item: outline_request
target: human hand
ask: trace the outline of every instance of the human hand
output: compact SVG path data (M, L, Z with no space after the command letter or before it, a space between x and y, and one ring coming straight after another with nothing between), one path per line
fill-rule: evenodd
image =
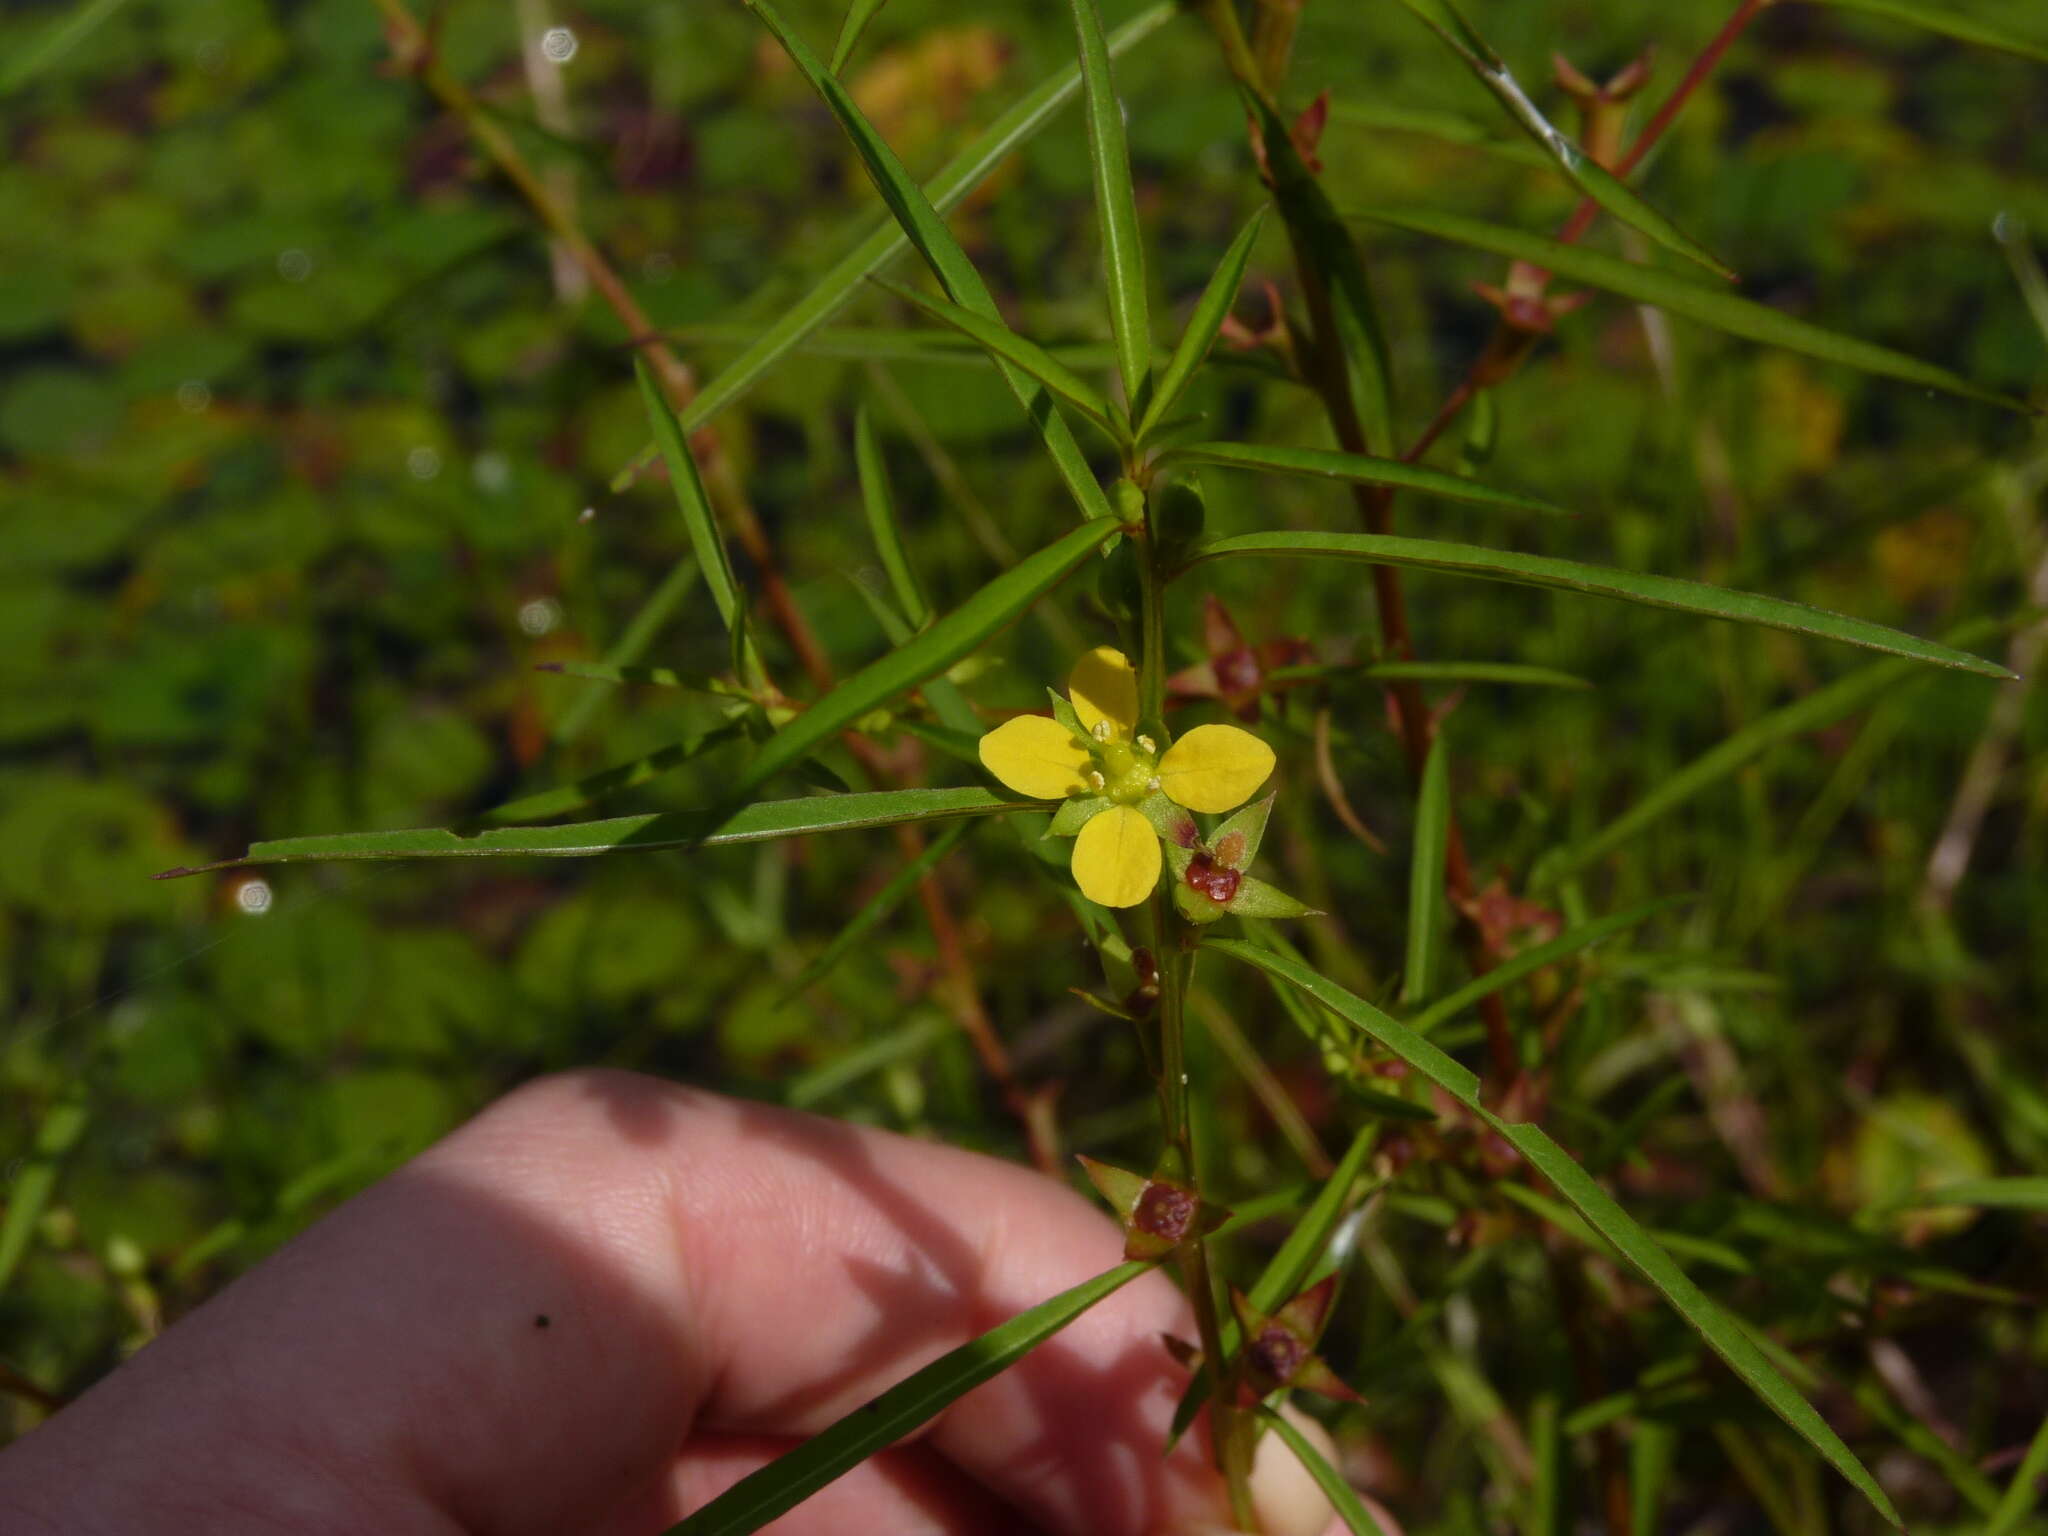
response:
M18 1536L374 1532L383 1536L657 1533L743 1476L949 1349L1120 1260L1117 1229L1073 1193L1022 1168L948 1148L611 1072L549 1078L520 1090L322 1221L0 1456L0 1527ZM1158 1342L1161 1331L1193 1336L1186 1304L1164 1276L1145 1274L901 1444L867 1462L768 1528L779 1533L1056 1533L1075 1536L1162 1536L1228 1527L1227 1500L1194 1435L1160 1454L1184 1377ZM1334 1536L1343 1527L1283 1446L1267 1436L1252 1485L1267 1536Z

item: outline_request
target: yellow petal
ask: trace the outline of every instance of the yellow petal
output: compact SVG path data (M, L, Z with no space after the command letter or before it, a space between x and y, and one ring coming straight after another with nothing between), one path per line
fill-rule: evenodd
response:
M1099 647L1085 654L1074 668L1069 680L1069 698L1085 731L1095 732L1098 721L1108 719L1116 736L1127 739L1135 729L1138 709L1137 677L1132 664L1124 654L1111 647Z
M1071 870L1083 894L1106 907L1128 907L1138 905L1152 893L1163 863L1157 835L1143 815L1130 806L1114 806L1091 818L1078 835L1071 855Z
M1005 786L1020 794L1041 799L1057 799L1087 787L1083 774L1091 760L1088 752L1064 725L1044 716L1017 716L979 738L978 751L983 765Z
M1211 724L1198 726L1177 740L1167 751L1159 763L1160 787L1171 800L1191 810L1215 814L1232 810L1248 800L1267 779L1275 766L1275 754L1263 740L1234 726Z

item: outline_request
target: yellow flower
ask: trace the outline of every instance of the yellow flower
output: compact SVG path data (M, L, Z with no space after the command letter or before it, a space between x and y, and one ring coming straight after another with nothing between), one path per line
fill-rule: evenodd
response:
M1140 904L1155 886L1163 863L1158 838L1167 802L1205 813L1227 812L1246 802L1273 771L1273 750L1250 733L1229 725L1199 725L1161 753L1151 737L1139 734L1137 676L1126 655L1104 646L1082 656L1071 674L1067 699L1054 698L1054 717L1019 716L983 736L978 746L982 763L1006 787L1034 798L1068 800L1054 821L1053 832L1077 836L1070 866L1083 894L1105 906L1126 907Z

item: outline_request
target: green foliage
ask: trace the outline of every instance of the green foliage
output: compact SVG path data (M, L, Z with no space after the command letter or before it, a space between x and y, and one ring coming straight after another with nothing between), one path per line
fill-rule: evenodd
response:
M0 15L11 145L0 226L0 989L0 1393L9 1435L330 1206L530 1074L603 1059L999 1153L1146 1167L1236 1219L1170 1240L1204 1328L1175 1433L1205 1406L1226 1473L1270 1429L1368 1530L1341 1466L1419 1536L1519 1527L2029 1529L2048 1462L2048 1346L2029 1309L2044 1254L2044 888L2042 402L2040 18L2025 0L1388 7L1286 4L941 7L926 0L580 7L559 112L529 82L505 7L453 0L422 74L357 0L50 1ZM1125 1265L958 1349L681 1527L749 1530L933 1415L1140 1270ZM1132 782L1085 783L1059 804L991 788L978 745L1102 645L1137 662ZM1367 1400L1326 1412L1339 1459L1245 1396L1246 1338L1327 1275L1343 1282L1316 1351ZM1142 782L1175 745L1228 720L1272 746L1277 766L1243 810L1188 813ZM1129 801L1174 839L1151 898L1107 909L1070 878L1074 838ZM1606 124L1509 61L1627 59L1658 45L1648 87ZM1633 171L1600 164L1598 127L1640 130L1729 18L1757 12ZM881 281L913 249L938 285Z

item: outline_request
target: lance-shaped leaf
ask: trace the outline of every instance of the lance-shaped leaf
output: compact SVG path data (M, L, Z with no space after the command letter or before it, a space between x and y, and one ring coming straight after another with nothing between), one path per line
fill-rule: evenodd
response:
M623 685L643 685L717 695L744 696L732 681L703 674L682 673L668 667L575 662L548 662L536 664L536 671Z
M1586 678L1551 668L1517 663L1491 662L1433 661L1353 662L1277 667L1267 674L1267 681L1277 684L1353 677L1376 681L1412 680L1422 682L1479 683L1550 687L1590 692L1594 685Z
M850 0L833 51L829 67L834 75L841 74L865 30L882 8L887 0Z
M932 613L904 548L898 514L878 436L865 403L856 413L855 428L856 467L871 537L900 607L913 628L922 627Z
M1287 226L1298 264L1312 286L1308 297L1318 325L1317 346L1336 349L1334 384L1342 384L1363 431L1362 449L1393 442L1394 388L1385 339L1357 243L1295 146L1288 127L1268 104L1254 97L1248 103L1258 123L1259 138L1277 206Z
M1430 209L1367 209L1349 216L1471 246L1529 263L1571 281L1608 291L1751 341L1784 348L1825 361L2022 412L2031 411L2024 402L1981 387L1951 371L1887 348L1833 332L1762 304L1680 278L1671 273L1577 245L1570 245L1519 230Z
M1382 132L1406 133L1429 138L1525 166L1556 168L1556 161L1546 151L1518 138L1497 138L1484 124L1461 114L1433 108L1421 108L1374 100L1339 99L1332 104L1332 121Z
M1117 96L1097 0L1070 0L1085 98L1085 114L1112 329L1127 397L1135 411L1147 397L1151 346L1146 267L1124 129L1123 112Z
M1765 1356L1741 1325L1704 1294L1664 1250L1566 1153L1538 1126L1493 1121L1495 1127L1560 1195L1655 1288L1752 1391L1854 1486L1889 1524L1905 1529L1887 1496L1835 1432Z
M2013 677L2005 667L1963 651L1864 621L1784 599L1732 591L1673 577L1625 571L1465 544L1369 534L1278 532L1213 538L1199 545L1188 563L1242 556L1305 559L1339 559L1439 571L1483 579L1575 591L1708 617L1807 634L1998 679Z
M1538 109L1503 62L1447 0L1399 0L1445 42L1501 104L1511 119L1552 161L1572 184L1612 215L1662 245L1724 277L1733 279L1734 273L1550 123Z
M1001 319L986 285L929 200L846 90L790 28L769 0L744 0L770 30L846 132L888 208L953 301L991 321ZM1038 426L1049 452L1082 513L1090 519L1106 515L1110 510L1092 471L1061 416L1048 409L1043 389L1017 366L999 358L998 366L1029 418Z
M1570 517L1576 514L1540 499L1493 488L1464 477L1375 456L1311 448L1219 442L1199 442L1171 448L1160 456L1160 463L1194 463L1297 476L1400 487L1471 504L1543 516Z
M155 878L170 878L249 865L342 860L526 856L575 857L654 849L712 847L912 822L1040 810L1043 803L993 793L979 787L832 794L751 804L741 808L655 813L549 827L497 828L469 834L447 828L345 833L254 842L243 857L193 869L179 868L162 872Z
M2048 1419L2044 1419L2027 1449L2006 1490L1985 1529L1984 1536L2007 1536L2018 1530L2039 1502L2041 1480L2048 1471Z
M1165 419L1209 351L1240 290L1249 254L1264 219L1263 207L1254 213L1232 242L1206 286L1164 372L1159 377L1136 434L1141 441L1149 438Z
M1948 8L1918 0L1824 0L1838 8L1903 22L1956 40L1997 50L2039 62L2048 62L2048 40L2031 39Z
M1126 1234L1125 1258L1148 1261L1162 1258L1197 1236L1211 1234L1229 1219L1231 1212L1206 1202L1187 1182L1158 1173L1147 1176L1084 1156L1077 1156L1089 1178L1116 1215Z
M1674 897L1652 901L1570 929L1554 939L1526 948L1415 1015L1408 1023L1417 1034L1424 1034L1486 997L1543 968L1556 963L1643 922L1650 917L1690 901L1692 897Z
M1434 992L1434 980L1446 933L1444 878L1450 826L1448 763L1444 739L1440 732L1431 744L1425 763L1418 800L1411 861L1406 968L1401 997L1404 1004L1412 1004Z
M848 678L773 735L743 773L732 794L736 799L807 757L854 721L940 673L1018 618L1034 602L1068 576L1084 560L1119 532L1121 525L1111 517L1086 523L996 577L960 606L909 641Z
M1318 1446L1281 1413L1262 1404L1257 1411L1262 1422L1281 1439L1309 1473L1353 1536L1387 1536L1387 1532L1343 1474L1330 1464Z
M124 5L127 0L75 0L69 9L49 22L26 47L19 47L0 67L0 99L13 93L73 48Z
M736 1536L755 1531L931 1419L974 1388L996 1376L1098 1303L1153 1266L1132 1260L1032 1308L949 1353L868 1402L794 1450L754 1472L668 1531L664 1536Z
M607 650L592 676L608 681L627 681L626 676L604 677L602 667L624 671L638 661L680 607L696 582L697 570L694 555L684 555L638 609L616 641ZM553 730L556 741L573 741L587 728L607 690L589 687L563 711ZM558 670L569 671L571 664L563 663Z
M846 305L865 279L906 250L910 237L891 219L869 234L832 266L800 301L784 309L763 328L750 332L750 345L700 391L680 417L685 432L696 432L748 391L760 376ZM951 210L1002 166L1080 92L1078 63L1055 72L1011 106L922 188L926 201L941 214ZM1107 49L1114 59L1158 32L1177 12L1176 0L1156 0L1109 36ZM657 450L650 446L611 482L614 493L626 489Z
M35 1229L55 1191L62 1166L82 1138L91 1115L84 1098L73 1095L60 1100L49 1109L38 1126L26 1160L17 1169L11 1170L5 1215L0 1220L0 1294L5 1291L17 1267L30 1248Z
M1103 395L1035 343L1017 334L999 320L991 320L955 304L931 299L903 286L876 278L876 285L974 340L996 358L1021 369L1090 420L1105 433L1120 443L1128 440L1130 434L1120 411Z

